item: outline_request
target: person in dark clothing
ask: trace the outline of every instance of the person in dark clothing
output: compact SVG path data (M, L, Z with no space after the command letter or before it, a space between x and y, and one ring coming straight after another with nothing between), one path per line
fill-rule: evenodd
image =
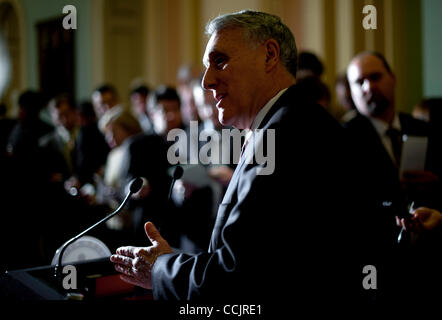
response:
M428 171L433 156L427 148L425 170L401 171L401 165L405 159L402 150L404 136L412 136L429 137L430 132L428 124L396 110L395 99L395 90L396 78L384 56L376 52L367 51L357 54L351 61L347 69L347 75L353 100L359 113L344 125L357 161L357 165L364 175L365 187L370 196L369 200L373 210L367 212L366 220L372 222L371 228L379 233L378 239L385 239L377 245L377 251L384 253L381 262L386 268L388 276L383 281L389 285L390 293L394 292L396 297L407 299L411 292L428 292L440 282L439 273L433 271L441 264L435 264L432 252L436 246L440 249L441 240L416 244L413 237L396 226L396 219L410 218L410 212L419 207L440 208L440 182L434 171Z
M49 133L53 130L53 127L40 119L39 115L45 104L43 96L39 93L34 91L28 90L20 95L18 101L19 109L18 118L18 122L13 129L9 137L7 147L7 152L11 155L22 157L26 157L34 152L38 149L38 142L41 137Z
M106 159L110 149L103 135L99 129L97 123L97 121L93 107L90 102L82 102L79 106L80 127L76 141L75 150L74 174L78 179L81 186L87 183L93 183L94 174L100 170L105 165Z
M45 219L47 213L38 211L44 204L43 197L46 184L42 183L45 178L41 169L42 164L40 160L39 139L43 136L53 131L53 127L40 119L40 112L45 104L43 96L39 93L28 89L20 95L18 101L19 108L18 119L8 138L6 149L6 155L1 166L0 196L5 204L2 216L3 231L1 235L2 250L7 260L0 262L3 268L8 270L39 265L46 263L41 244L42 232L39 227ZM26 256L22 252L27 252Z
M346 171L351 163L343 129L335 119L319 105L300 101L300 93L295 85L297 65L297 53L293 35L278 17L261 12L243 11L220 16L209 23L207 31L210 37L203 59L206 69L203 81L204 88L211 91L216 99L221 123L240 129L251 129L252 134L246 138L242 154L218 211L208 250L195 254L174 252L152 223L146 223L145 230L153 246L141 248L121 246L111 258L124 281L152 289L155 299L205 300L214 302L237 301L278 301L279 309L269 309L271 313L288 311L287 308L310 306L319 303L323 306L334 302L336 307L354 300L361 287L359 261L356 257L361 249L356 233L350 224L360 225L352 201L357 180L351 179L357 173ZM268 172L268 162L260 163L256 160L261 147L276 161ZM338 195L342 190L337 184L348 190L349 199L344 200ZM295 302L287 289L297 291ZM263 132L268 139L259 138L258 132Z

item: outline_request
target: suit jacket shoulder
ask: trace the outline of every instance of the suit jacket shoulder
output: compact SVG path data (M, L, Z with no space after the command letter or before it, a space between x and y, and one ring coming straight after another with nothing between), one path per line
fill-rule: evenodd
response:
M399 113L399 117L402 128L403 133L406 134L420 136L428 136L429 132L429 127L427 123L421 120L415 118L408 114L403 113Z

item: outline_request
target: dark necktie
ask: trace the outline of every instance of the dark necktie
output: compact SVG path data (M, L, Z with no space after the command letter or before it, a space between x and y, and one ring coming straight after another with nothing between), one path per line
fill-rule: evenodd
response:
M391 139L392 144L393 154L395 158L397 166L399 167L400 163L401 154L402 148L402 139L401 132L398 130L392 127L391 127L386 131L386 135Z

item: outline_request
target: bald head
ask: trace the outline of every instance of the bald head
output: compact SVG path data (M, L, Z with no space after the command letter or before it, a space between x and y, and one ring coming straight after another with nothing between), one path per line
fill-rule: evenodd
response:
M351 94L356 107L361 114L370 117L378 118L390 124L394 117L395 107L394 100L395 84L395 77L384 57L378 53L372 52L363 52L354 57L347 69L347 76L351 91Z

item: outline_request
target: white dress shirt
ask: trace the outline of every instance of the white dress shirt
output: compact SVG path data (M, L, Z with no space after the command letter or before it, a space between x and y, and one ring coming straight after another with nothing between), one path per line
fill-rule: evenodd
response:
M251 149L250 148L249 145L253 145L254 144L249 144L249 140L253 135L254 130L258 128L265 117L275 103L288 88L285 88L278 92L274 97L270 99L258 113L255 117L254 121L252 123L250 130L247 130L243 147L242 156L244 153L245 157L251 151L247 151Z
M393 162L396 163L393 150L392 142L389 136L388 136L386 132L390 128L389 124L379 119L373 118L369 118L369 119L376 130L385 148ZM397 113L396 113L393 120L391 127L398 130L400 133L401 131L401 127L399 117Z

